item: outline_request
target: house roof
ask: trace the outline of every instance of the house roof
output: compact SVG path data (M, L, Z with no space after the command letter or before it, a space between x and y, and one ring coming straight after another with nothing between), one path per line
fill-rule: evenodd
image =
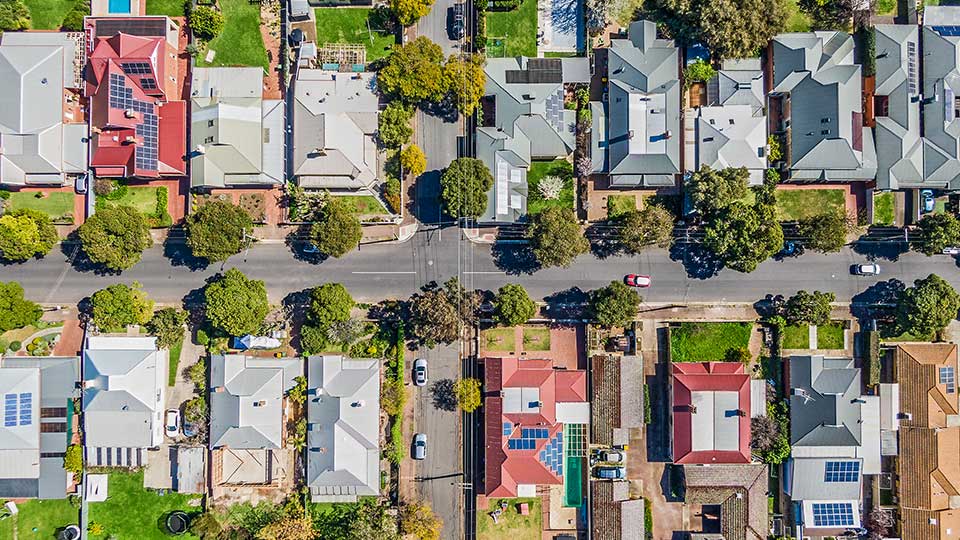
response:
M3 366L0 370L0 397L5 405L4 423L0 427L0 479L10 480L17 479L32 483L35 490L40 474L40 399L40 370L36 368ZM35 493L27 496L37 496Z
M167 350L156 350L156 337L130 337L94 336L88 338L83 354L84 393L83 398L85 444L89 447L111 447L142 448L153 447L162 441L162 415L166 374Z
M561 484L563 475L563 423L558 420L558 412L567 404L587 404L586 372L582 370L556 370L551 360L522 360L514 358L489 358L484 360L486 385L485 410L486 494L490 496L517 497L517 485Z
M862 442L860 390L860 370L855 368L853 360L845 358L826 358L817 356L791 356L790 361L790 374L791 446L853 447L860 446Z
M673 363L673 457L676 464L687 464L749 463L751 459L750 442L750 379L740 363L706 362L702 363Z
M210 373L210 449L225 447L236 449L277 449L282 447L283 419L283 394L296 384L294 378L303 374L302 360L298 358L264 358L233 354L211 356Z
M313 356L308 359L308 387L307 484L310 488L314 501L341 501L347 498L355 500L356 496L374 496L380 493L379 458L380 406L380 373L378 361L369 359L351 359L338 355Z
M838 500L857 500L861 498L863 460L859 459L829 457L827 458L799 458L793 459L787 464L788 469L789 483L786 490L793 500L817 500L821 499ZM855 469L857 474L850 473L839 475L832 473L837 467L836 463L844 463L839 468L849 471ZM826 482L828 468L831 472L831 482Z
M923 182L924 158L924 144L920 135L920 120L921 108L918 96L921 89L919 81L919 37L916 25L876 25L876 86L874 94L886 99L886 112L878 110L876 118L876 140L878 160L877 183L881 189L897 189Z
M750 106L753 114L762 116L765 100L763 85L763 76L759 58L727 59L723 61L721 70L707 83L707 104L711 106L740 105Z
M960 95L960 38L954 30L960 23L960 8L956 6L937 6L931 13L924 11L922 33L922 90L924 98L937 100L922 107L923 121L923 175L918 187L941 187L949 189L960 189L960 120L957 116L955 96Z
M629 481L605 481L601 482L589 482L591 510L591 517L590 522L592 538L602 538L606 540L623 540L644 538L644 504L642 499L629 499Z
M749 172L749 181L751 185L761 185L767 165L765 150L767 142L766 127L767 121L765 116L754 116L753 108L750 104L736 105L702 107L698 109L696 121L696 153L697 169L705 165L715 169L746 167Z
M762 540L767 538L769 529L767 509L767 466L763 464L752 464L748 465L714 465L708 466L684 465L685 493L685 503L696 505L720 505L721 531L725 540Z

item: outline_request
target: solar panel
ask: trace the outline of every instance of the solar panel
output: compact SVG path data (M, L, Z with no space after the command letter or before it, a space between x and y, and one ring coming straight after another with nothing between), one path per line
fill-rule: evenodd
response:
M135 17L137 18L119 19L99 19L95 21L94 33L94 37L111 37L121 32L126 34L144 37L166 37L166 22L164 18Z
M932 26L933 31L944 37L956 37L960 36L960 27L956 26Z
M815 503L812 505L814 522L814 527L850 527L854 525L853 508L851 503Z
M946 385L946 393L953 393L956 391L955 380L955 372L953 366L948 366L939 368L939 383Z
M831 483L846 482L844 483L857 482L859 478L860 463L857 461L827 461L825 469L825 482Z
M156 81L152 78L141 78L140 83L141 87L145 90L153 90L157 89Z
M32 393L19 393L19 425L23 426L32 424Z
M140 75L151 74L152 70L150 64L146 62L121 62L121 68L127 75Z
M4 399L5 406L4 423L4 427L11 427L16 425L18 408L17 407L17 394L5 394Z

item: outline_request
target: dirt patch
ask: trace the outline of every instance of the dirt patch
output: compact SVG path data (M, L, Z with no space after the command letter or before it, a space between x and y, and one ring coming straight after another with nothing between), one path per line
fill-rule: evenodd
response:
M262 97L266 99L282 99L282 92L279 79L280 50L280 3L276 0L261 3L261 19L260 32L268 55L270 66L269 72L265 75L263 92Z

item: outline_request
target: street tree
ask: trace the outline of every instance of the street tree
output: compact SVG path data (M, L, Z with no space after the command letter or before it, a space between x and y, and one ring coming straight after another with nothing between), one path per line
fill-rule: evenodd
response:
M411 26L428 13L433 5L433 0L390 0L390 6L398 23L405 27Z
M507 284L500 288L493 302L495 311L494 316L498 323L507 326L513 326L523 324L533 317L537 311L537 306L522 286L517 284Z
M308 313L308 323L325 328L331 323L349 320L351 311L356 304L348 290L341 283L326 283L313 289L310 294L310 307Z
M314 536L313 521L305 515L300 515L286 515L260 529L256 534L256 540L313 540Z
M114 271L126 270L139 262L143 251L152 245L148 223L144 215L131 206L112 206L98 210L82 224L77 231L83 251L91 261Z
M634 289L619 281L613 281L610 285L590 292L589 299L589 310L592 317L598 324L606 327L626 325L636 317L641 298Z
M783 233L780 224L776 219L772 208L757 201L753 206L740 201L735 201L718 213L717 217L708 221L705 227L704 246L722 259L727 266L738 271L748 273L753 271L757 265L779 251L783 244Z
M465 412L469 413L474 411L480 407L482 400L480 380L475 378L458 379L454 384L453 389L459 408Z
M386 108L378 115L378 136L382 144L388 148L399 148L410 141L413 131L410 123L414 112L413 108L400 102L395 101L388 104Z
M915 249L929 256L940 253L947 247L957 246L960 242L960 221L951 213L935 213L924 216L917 224L921 237L921 241L915 245Z
M669 248L673 243L674 216L670 211L658 205L650 204L645 206L643 210L626 212L619 219L620 231L619 229L620 242L627 251L635 254L639 253L648 246L656 246L662 248Z
M150 321L153 311L154 302L141 289L141 285L137 282L133 282L131 286L120 283L109 286L96 292L91 296L92 320L98 329L105 332L122 332L130 325L143 325Z
M312 225L311 236L314 244L321 253L339 258L357 247L362 237L362 228L359 220L353 209L341 197L330 196L321 211L319 220Z
M36 256L45 256L59 240L56 228L46 214L33 209L24 208L5 213L0 219L0 258L10 261L21 262Z
M449 344L459 339L464 328L474 325L477 321L480 302L480 295L475 291L467 291L457 278L452 278L440 286L430 286L420 293L414 295L411 299L409 321L413 337L426 346L431 347L438 343Z
M799 0L798 5L801 11L807 14L811 20L811 29L816 30L840 30L847 31L856 10L863 4L862 0ZM868 4L874 4L871 0Z
M405 44L395 46L378 73L377 81L378 87L383 93L409 105L415 105L423 102L440 103L448 92L448 80L444 75L444 54L442 48L423 35Z
M444 67L448 87L458 111L465 116L472 115L485 92L486 75L484 69L484 56L477 54L464 57L460 55L451 55Z
M746 58L766 46L769 40L784 29L786 17L782 0L652 0L644 3L643 9L646 19L660 22L667 28L669 35L686 45L703 41L711 52L721 58Z
M528 232L532 251L537 260L542 267L568 267L576 257L589 251L590 245L571 209L556 207L549 207L531 218L531 222Z
M856 219L848 214L842 209L827 210L818 214L800 219L798 224L800 235L805 238L804 246L823 253L839 252L846 243L846 235L856 230Z
M423 174L426 169L427 161L423 152L416 144L412 144L400 151L400 162L405 172L415 178Z
M148 332L157 337L157 347L170 349L182 343L184 334L184 326L187 320L187 312L173 307L168 307L156 311L146 325Z
M24 290L19 283L12 281L10 282L0 282L0 333L34 324L42 317L42 310L40 306L24 297Z
M454 218L466 217L471 218L477 218L485 212L487 204L487 193L493 185L493 178L488 168L481 160L467 157L463 157L455 160L445 169L440 178L441 198L445 211Z
M709 217L712 213L746 197L748 190L749 171L745 168L737 168L713 169L708 166L703 166L693 173L688 181L687 186L691 201L695 209L702 215Z
M194 256L213 262L223 261L244 249L253 230L253 223L249 214L239 206L223 201L214 200L204 204L197 210L188 216L186 222L187 242Z
M947 281L935 274L930 274L927 278L914 280L914 286L903 291L897 306L897 320L900 330L916 336L933 337L944 329L950 322L956 318L960 307L960 296Z
M241 271L231 268L207 285L205 290L206 316L212 327L230 336L240 336L259 333L269 309L269 305L264 282L247 278Z
M788 324L793 325L804 323L814 325L825 325L830 321L831 303L836 300L835 293L815 291L811 293L804 290L800 290L785 302L783 316Z
M436 515L428 504L419 502L401 506L400 511L400 530L402 534L421 540L439 540L442 527L442 520Z

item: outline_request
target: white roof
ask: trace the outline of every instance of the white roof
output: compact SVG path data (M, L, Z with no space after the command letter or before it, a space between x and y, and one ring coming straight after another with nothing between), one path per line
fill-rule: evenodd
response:
M0 479L21 478L39 478L40 474L40 372L39 368L11 368L5 367L0 370ZM8 425L7 419L12 420L13 425Z
M503 413L537 413L541 410L539 404L540 398L539 391L539 387L509 387L503 389L503 401L502 409Z
M104 474L88 474L86 477L86 493L83 499L88 502L102 502L106 500L108 496L108 475Z
M693 391L691 395L691 404L697 411L691 414L692 424L692 451L737 451L739 447L739 417L737 413L739 406L739 393L734 391Z

